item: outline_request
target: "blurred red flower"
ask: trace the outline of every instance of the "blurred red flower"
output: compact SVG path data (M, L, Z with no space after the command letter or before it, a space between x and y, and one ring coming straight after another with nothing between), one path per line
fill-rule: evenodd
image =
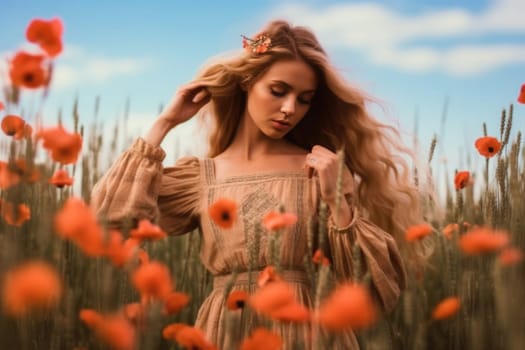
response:
M230 293L227 298L226 303L226 307L230 310L236 310L244 308L245 305L250 295L246 292L241 290L235 290Z
M58 18L54 18L50 20L38 19L33 19L28 26L26 32L26 37L28 41L39 45L50 57L54 57L61 53L63 45L62 43L63 25L62 21Z
M374 324L377 318L377 311L369 291L366 287L358 284L350 283L346 283L338 286L323 302L318 310L316 321L325 328L334 331L342 331L350 329L356 330L368 328Z
M19 204L16 206L9 202L0 200L1 213L3 217L7 224L14 226L20 227L24 222L28 221L31 217L31 213L30 209L27 205L23 204Z
M93 310L85 309L80 311L79 317L88 327L94 331L98 338L112 349L119 350L131 350L135 349L135 342L136 336L135 329L131 323L122 315L102 315Z
M278 281L282 281L282 278L278 274L273 266L269 265L270 266L267 266L259 273L257 281L257 286L262 287L268 283Z
M2 120L1 125L2 131L8 136L12 136L16 139L20 139L24 136L25 132L25 120L20 117L16 115L6 115Z
M221 198L214 202L209 208L209 214L211 218L215 224L222 228L227 229L231 228L236 220L237 214L237 204L235 201L225 198Z
M177 313L189 303L190 297L186 293L178 292L172 292L164 299L164 312L169 315L172 315Z
M470 183L471 176L469 171L461 171L457 172L454 179L455 189L458 190L462 189L469 185Z
M130 235L133 238L140 240L140 241L145 240L158 240L167 237L167 234L158 226L153 224L147 219L140 220L136 229L131 230Z
M489 158L497 154L501 149L501 143L494 137L486 136L484 137L478 138L475 142L475 146L480 154L485 157Z
M62 294L62 284L56 269L47 263L40 261L29 261L13 268L6 273L2 286L2 295L3 307L6 313L16 316L24 316L32 311L49 308L55 305L59 300Z
M427 224L421 224L417 225L414 225L408 228L405 234L405 240L409 242L413 242L421 239L427 236L432 233L432 229L433 230L431 226Z
M522 261L524 256L522 251L520 249L512 247L507 247L509 248L506 248L500 253L499 258L500 264L504 266L509 266L514 265Z
M442 300L433 310L432 314L432 318L436 320L441 320L449 318L455 315L459 311L460 307L460 301L458 297L449 297Z
M62 126L58 126L58 127L43 129L37 132L37 139L42 139L44 148L49 151L53 160L62 164L72 164L76 162L82 147L82 138L80 134L67 132Z
M266 229L270 231L274 231L285 228L285 227L293 225L297 222L297 215L293 213L282 213L278 211L269 211L263 219L263 225Z
M249 337L243 340L240 346L240 350L277 350L281 349L283 342L279 335L265 328L259 327L254 330Z
M104 255L112 262L114 266L118 267L122 267L130 262L138 253L138 247L140 242L138 240L131 238L124 240L122 235L119 231L115 230L109 230L104 250Z
M331 265L330 264L330 262L328 258L326 257L321 249L317 249L314 254L312 258L312 261L316 264L327 266Z
M45 57L42 55L36 55L21 51L21 52L16 53L9 63L9 75L13 85L22 88L36 89L48 85L50 78L51 66L44 68L44 63Z
M73 178L70 177L68 173L65 169L58 169L49 180L49 183L54 185L59 188L63 188L65 186L71 186L73 183Z
M522 104L525 104L525 83L523 84L522 84L519 95L518 96L517 101Z
M164 300L166 299L173 289L173 284L169 270L166 265L156 261L152 261L140 265L133 273L132 278L133 284L140 293L143 298L152 298Z
M454 232L457 232L459 229L459 224L455 223L450 223L442 229L442 231L446 238L451 239Z
M494 252L501 249L507 245L509 241L509 234L505 231L497 231L482 227L477 227L462 235L458 242L460 248L465 254L472 255L477 255Z

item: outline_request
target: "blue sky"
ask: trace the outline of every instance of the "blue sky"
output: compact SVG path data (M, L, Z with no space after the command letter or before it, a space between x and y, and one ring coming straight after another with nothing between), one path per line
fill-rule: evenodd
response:
M405 133L413 133L416 115L422 153L426 154L433 134L438 134L438 157L447 157L451 169L465 167L465 155L471 152L474 163L482 163L473 150L473 142L481 133L483 121L487 123L490 134L499 135L499 120L502 109L515 102L521 84L525 82L525 0L428 1L420 2L406 0L360 1L311 0L301 1L103 1L77 2L60 0L46 1L26 1L4 0L0 17L0 55L7 56L24 45L24 34L27 23L34 17L46 18L61 17L65 25L64 39L67 50L57 60L53 88L44 107L44 120L54 121L60 107L67 118L78 95L81 118L87 123L92 118L95 96L101 97L99 118L108 124L123 113L126 98L131 100L129 132L140 134L156 116L160 104L167 102L178 86L190 80L208 58L221 52L241 50L240 34L253 35L268 19L285 18L294 23L312 28L326 48L332 60L348 81L361 87L384 102L387 112L377 116L382 120L397 123ZM191 137L193 125L189 125L171 135L165 146L169 153L174 141L188 153L195 149L196 138ZM523 130L524 105L515 105L515 126ZM445 102L449 103L444 134L440 134L440 123ZM0 80L5 78L5 65L0 67Z

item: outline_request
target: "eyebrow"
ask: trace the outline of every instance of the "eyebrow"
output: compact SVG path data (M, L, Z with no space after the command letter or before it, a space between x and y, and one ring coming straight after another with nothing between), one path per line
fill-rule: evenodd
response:
M278 83L283 85L290 89L293 89L293 86L281 80L272 80L273 83ZM306 93L315 93L315 89L310 89L312 90L307 90L302 92L303 94Z

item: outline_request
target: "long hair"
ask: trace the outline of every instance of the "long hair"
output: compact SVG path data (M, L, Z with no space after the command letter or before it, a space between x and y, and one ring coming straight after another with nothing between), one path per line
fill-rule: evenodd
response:
M393 236L400 244L406 228L421 221L417 190L411 183L411 173L404 156L410 152L403 147L397 130L376 120L367 112L366 104L374 101L367 94L345 82L329 62L326 54L313 33L307 27L291 26L288 22L277 20L269 23L261 32L271 38L271 48L266 52L257 54L245 52L232 58L225 58L208 65L198 75L196 80L206 86L211 95L211 100L207 107L207 114L213 117L213 127L209 141L209 156L213 157L224 151L232 142L246 105L246 89L264 74L272 64L279 60L298 59L310 64L318 78L318 85L309 110L299 124L285 136L287 140L307 150L317 143L333 151L344 149L346 167L359 179L355 195L358 199L360 208L371 221Z

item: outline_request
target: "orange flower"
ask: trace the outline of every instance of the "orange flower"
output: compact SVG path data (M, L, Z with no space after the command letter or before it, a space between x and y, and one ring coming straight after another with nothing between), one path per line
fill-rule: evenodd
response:
M249 337L243 340L240 346L240 350L278 350L282 348L283 342L279 335L266 329L267 328L259 327L254 330Z
M310 310L303 305L295 301L278 308L277 308L269 313L268 315L271 319L283 322L294 322L298 323L310 321L311 317Z
M105 245L104 254L112 262L114 266L118 267L122 267L132 260L138 251L139 241L131 238L124 241L121 233L115 230L110 230L108 234L108 238Z
M249 297L248 293L244 291L239 290L235 290L230 293L226 301L226 307L230 310L236 310L244 308L245 305Z
M50 73L50 69L44 69L43 65L45 57L42 55L35 55L25 52L17 52L10 62L9 74L11 81L14 86L32 89L39 88L45 86L49 83Z
M321 249L317 249L314 254L312 258L312 261L316 264L321 264L325 266L329 266L330 265L330 261L325 256Z
M26 31L26 37L28 41L37 44L51 57L57 56L62 50L62 42L61 38L63 31L63 26L62 22L58 17L50 20L37 19L33 19L30 23Z
M458 297L448 297L440 302L433 310L432 314L432 318L436 320L442 320L454 316L458 311L460 307L460 301Z
M112 349L119 350L133 350L135 347L135 340L136 336L134 327L124 316L118 315L102 315L93 310L85 309L80 311L79 317L86 325L94 331L98 338Z
M494 137L487 136L479 138L475 141L475 146L480 154L485 157L489 158L495 155L499 152L501 148L501 143Z
M0 111L4 110L5 106L3 102L0 101Z
M459 229L459 225L456 223L451 223L444 227L442 231L445 236L449 239L451 239L454 232L457 232Z
M282 281L282 278L278 275L273 266L267 266L259 273L257 283L259 287L263 287L265 285L270 282L281 281Z
M523 259L523 253L520 249L516 248L508 247L510 248L506 248L500 253L499 258L500 264L504 266L510 266L518 263L522 261Z
M164 300L169 295L173 288L173 284L169 270L163 263L152 261L141 265L133 272L132 278L133 284L140 293L143 298L155 298Z
M418 225L414 225L408 228L405 234L405 240L409 242L411 242L419 240L427 236L432 233L432 228L430 225L426 224L420 224Z
M168 235L158 226L153 224L147 219L140 220L136 229L131 230L130 235L131 237L140 240L138 241L147 240L158 240L166 237Z
M8 136L12 136L16 139L20 139L24 135L24 131L25 121L20 117L16 115L6 115L2 120L1 125L2 131Z
M162 334L164 339L169 340L175 341L175 336L179 330L180 330L185 327L189 326L183 323L172 323L163 328Z
M265 285L265 286L259 289L248 299L248 303L257 313L268 316L278 309L290 304L295 303L295 294L291 286L285 282L274 282Z
M518 96L517 101L522 104L525 104L525 84L522 84L519 95Z
M133 302L135 303L129 303L125 305L124 306L122 310L124 317L128 320L134 324L140 324L144 319L146 313L146 309L144 305L138 302Z
M164 310L166 314L171 315L177 313L189 303L190 297L186 293L178 292L171 292L166 298L164 302Z
M276 211L269 211L263 219L263 225L267 230L271 231L275 231L292 225L297 222L297 215L292 213L283 213Z
M12 172L17 174L25 181L29 183L33 183L37 182L40 178L40 172L35 168L34 164L27 165L25 159L21 158L7 164Z
M221 198L214 202L209 208L209 214L212 220L220 227L227 229L232 227L236 219L237 215L237 203L231 199Z
M2 299L6 313L16 316L24 316L34 310L49 308L57 303L62 293L62 285L57 271L47 263L39 261L30 261L15 267L8 271L2 284Z
M464 188L470 184L470 179L471 179L469 171L461 171L456 173L454 180L454 182L456 190L459 190Z
M216 350L217 348L207 340L203 331L195 327L186 326L181 328L175 332L175 341L181 346L185 349L189 349L208 350Z
M367 328L375 323L377 316L376 308L374 305L373 300L367 288L361 285L352 283L346 283L338 286L320 306L316 319L319 324L329 330L336 331L342 331L347 329L351 329L355 330Z
M504 231L494 231L487 228L479 227L472 230L462 235L459 241L459 247L465 254L472 255L476 255L493 252L501 249L507 245L509 241L508 233Z
M70 177L68 173L65 169L58 169L49 180L49 183L54 185L59 188L63 188L65 186L71 186L73 183L73 178Z
M73 197L69 197L66 201L61 209L55 214L54 221L55 230L61 238L71 240L86 254L90 256L102 256L106 251L104 244L103 234L102 229L98 223L94 214L89 206L81 199Z
M76 162L82 147L82 138L80 134L67 132L62 126L57 126L59 127L40 130L37 134L37 138L42 139L44 148L49 151L53 160L62 164L72 164Z
M20 175L12 171L12 170L8 163L4 162L5 161L0 161L0 188L5 190L19 183L20 181Z
M24 204L18 204L16 212L13 205L13 204L5 201L1 202L1 207L2 215L7 224L14 226L20 227L25 222L29 220L31 216L31 212L29 207Z

